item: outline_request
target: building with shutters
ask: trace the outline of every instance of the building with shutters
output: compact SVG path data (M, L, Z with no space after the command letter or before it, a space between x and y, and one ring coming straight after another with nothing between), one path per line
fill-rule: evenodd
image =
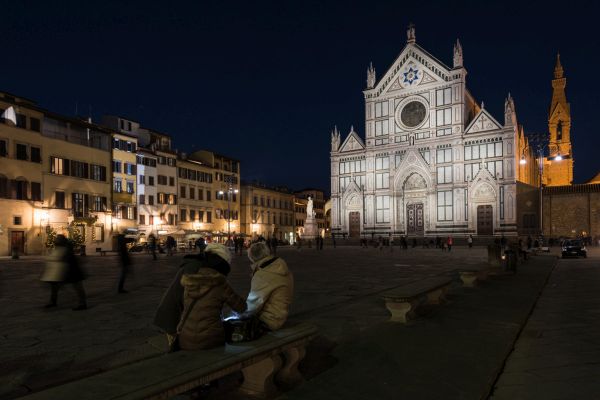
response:
M14 247L20 254L45 254L47 244L57 233L72 237L76 236L89 248L101 248L107 250L111 248L111 227L112 223L111 206L111 130L91 123L84 119L66 117L41 108L33 101L22 97L0 92L0 115L10 108L15 112L15 120L0 118L0 256L10 255Z
M408 27L406 44L395 61L378 80L374 68L370 66L367 73L367 86L364 92L366 121L364 139L352 128L344 140L336 127L331 136L331 232L337 236L364 237L399 235L417 236L518 235L524 215L533 215L533 221L539 218L539 196L534 156L518 123L513 99L508 95L504 102L504 119L496 119L469 91L466 84L467 71L463 64L463 49L457 40L454 47L451 67L430 54L417 44L414 27ZM521 155L530 162L519 169Z
M279 240L286 241L293 244L295 238L294 229L294 195L290 190L284 187L271 187L255 182L242 184L241 189L241 219L242 227L241 232L245 234L253 240L260 236L267 238L275 237Z

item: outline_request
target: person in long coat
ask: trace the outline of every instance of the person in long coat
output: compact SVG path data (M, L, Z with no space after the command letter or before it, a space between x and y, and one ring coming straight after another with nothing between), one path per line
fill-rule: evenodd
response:
M78 306L72 309L76 311L87 309L86 294L82 282L85 278L85 274L79 265L77 258L75 256L72 244L64 235L57 235L54 243L54 247L47 259L45 268L40 280L51 284L51 294L50 303L45 306L45 308L52 308L57 306L58 291L64 283L71 283L73 286L78 296L79 302Z
M167 334L169 342L173 340L176 334L180 331L179 340L181 348L185 350L204 349L221 345L225 343L225 334L221 318L222 307L225 303L236 312L241 313L246 310L246 301L236 294L227 282L226 277L230 270L231 254L225 246L215 243L211 243L206 246L204 252L193 255L186 255L182 265L160 303L154 319L154 324L163 330ZM190 309L187 319L183 323L182 316L188 313Z
M118 286L118 293L129 293L124 288L125 279L130 269L131 261L126 244L125 235L119 234L117 237L117 244L120 263L120 274Z

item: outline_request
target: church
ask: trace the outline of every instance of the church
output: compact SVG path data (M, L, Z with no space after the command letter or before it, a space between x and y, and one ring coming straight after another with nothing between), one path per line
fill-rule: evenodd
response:
M331 231L333 235L348 237L406 236L413 237L440 236L510 236L533 233L539 228L539 175L536 168L536 158L517 120L514 101L509 94L504 100L504 118L495 118L469 91L466 84L467 71L463 63L463 50L459 41L454 44L452 66L447 66L416 43L415 29L412 25L407 31L406 44L397 59L378 80L372 64L368 69L365 93L365 138L352 128L344 140L336 126L331 135Z

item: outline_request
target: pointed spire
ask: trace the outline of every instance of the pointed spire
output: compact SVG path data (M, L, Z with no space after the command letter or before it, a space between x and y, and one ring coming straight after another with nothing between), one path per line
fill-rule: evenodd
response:
M355 132L354 129L353 125L351 125L350 134Z
M484 109L484 102L482 99L481 104L481 109Z
M340 134L338 130L337 125L335 125L334 128L331 133L331 150L334 151L338 151L339 149L341 138L340 139Z
M407 43L415 43L416 41L415 28L413 23L409 23L407 31Z
M564 74L564 71L560 61L560 53L557 53L556 63L554 71L554 78L557 79L563 78Z
M376 81L376 72L371 62L367 71L367 87L368 89L372 89L375 85Z
M454 68L463 66L463 52L462 47L458 39L457 39L456 43L454 46L454 51L453 64Z

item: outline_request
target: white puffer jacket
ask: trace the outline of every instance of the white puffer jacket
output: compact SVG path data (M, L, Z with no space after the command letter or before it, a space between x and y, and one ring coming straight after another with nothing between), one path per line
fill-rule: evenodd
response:
M269 256L253 264L252 267L254 272L251 282L251 288L247 300L247 312L258 315L259 319L267 325L272 330L276 330L282 327L287 319L289 311L289 307L292 302L293 296L293 275L288 269L286 262L281 258Z

